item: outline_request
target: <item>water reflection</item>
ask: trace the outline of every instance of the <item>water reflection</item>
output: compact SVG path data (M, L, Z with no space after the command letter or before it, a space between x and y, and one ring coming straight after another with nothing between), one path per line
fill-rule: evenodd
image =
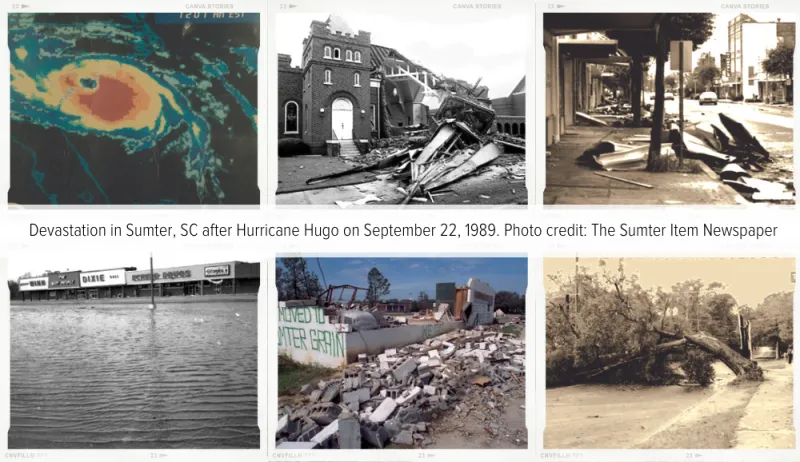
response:
M11 427L8 438L9 448L256 448L260 445L257 421L257 315L255 302L166 304L153 311L146 308L96 305L93 309L61 306L37 307L11 307Z

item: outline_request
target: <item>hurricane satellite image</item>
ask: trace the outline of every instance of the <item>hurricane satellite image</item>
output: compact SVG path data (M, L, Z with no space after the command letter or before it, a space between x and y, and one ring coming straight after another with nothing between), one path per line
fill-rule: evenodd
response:
M58 14L9 14L10 79L11 83L10 203L22 205L107 204L255 205L259 203L257 164L257 67L259 40L259 13L91 14Z

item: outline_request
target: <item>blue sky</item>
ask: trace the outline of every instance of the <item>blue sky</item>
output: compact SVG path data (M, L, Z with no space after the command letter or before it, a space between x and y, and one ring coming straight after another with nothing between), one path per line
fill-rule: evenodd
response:
M364 288L368 287L367 274L374 266L391 282L391 292L385 298L416 299L421 291L425 291L431 298L435 298L435 285L440 282L454 282L459 286L465 285L470 277L475 277L490 284L496 291L510 291L524 294L527 286L528 272L527 258L332 258L318 258L325 277L321 275L316 258L308 258L309 268L319 276L320 282L324 285L323 279L330 285L350 284Z

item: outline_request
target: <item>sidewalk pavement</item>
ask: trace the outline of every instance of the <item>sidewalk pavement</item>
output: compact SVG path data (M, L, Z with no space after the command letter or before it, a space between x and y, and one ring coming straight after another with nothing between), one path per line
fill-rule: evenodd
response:
M795 449L795 432L793 420L793 365L788 365L783 361L775 361L764 364L765 380L759 387L746 407L737 431L735 449ZM787 366L780 369L780 362Z
M651 185L652 190L599 176L594 173L603 171L576 164L576 160L588 147L602 140L629 144L622 140L636 134L650 134L650 128L622 128L583 126L572 126L562 137L560 142L550 148L546 163L546 187L544 193L544 204L549 205L577 204L586 205L650 205L673 204L719 204L735 205L748 203L742 196L720 181L714 172L701 163L704 173L691 174L674 172L658 173L642 171L626 171L604 172L614 176Z

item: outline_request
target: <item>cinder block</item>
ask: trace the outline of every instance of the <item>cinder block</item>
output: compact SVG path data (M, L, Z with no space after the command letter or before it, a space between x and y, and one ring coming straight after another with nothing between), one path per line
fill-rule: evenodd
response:
M340 388L338 384L334 383L331 383L326 386L320 399L323 403L327 402L331 402L335 400L339 396L340 392Z
M354 416L346 416L346 417L339 419L339 449L361 449L361 427L359 422Z
M385 443L389 439L387 431L380 425L374 422L368 421L362 421L360 425L361 431L361 438L373 446L380 449L384 448Z
M284 441L275 448L281 450L303 450L314 449L317 447L317 443L312 442Z
M413 446L413 433L407 430L403 430L397 435L393 439L393 443L403 446Z
M370 389L366 388L358 388L360 389L349 392L344 393L341 400L345 403L356 402L359 404L365 402L369 400L371 396Z
M397 417L402 424L414 424L423 420L418 408L413 406L405 408L398 410Z
M396 400L397 405L402 405L413 402L414 398L415 399L421 394L422 390L420 387L414 387L413 389L407 390Z
M415 371L417 367L417 363L415 359L409 358L404 362L397 366L393 369L393 375L395 379L401 382L405 381L408 376Z
M309 417L319 425L326 426L330 424L336 420L341 412L341 407L333 403L328 402L314 405L309 410L310 412Z
M322 428L318 425L314 425L303 432L295 441L302 442L309 442L314 436L320 432Z
M335 420L326 426L319 432L315 436L311 438L311 442L315 443L321 447L328 447L337 446L329 444L331 440L335 439L338 432L339 431L338 420Z
M381 423L388 419L397 407L397 403L394 399L390 398L386 398L381 404L371 415L369 419L372 422L377 423Z

